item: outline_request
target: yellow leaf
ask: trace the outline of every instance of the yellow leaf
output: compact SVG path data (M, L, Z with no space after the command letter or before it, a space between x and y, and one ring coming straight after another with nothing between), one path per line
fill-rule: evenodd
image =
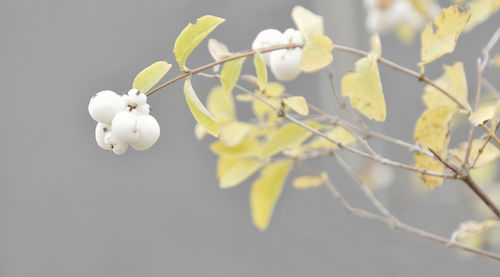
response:
M265 163L257 160L245 159L241 159L235 163L229 168L221 175L219 184L220 188L228 188L237 186L248 178L261 168Z
M356 142L356 137L349 131L342 127L336 127L324 133L328 137L333 140L346 145L354 145ZM313 149L336 148L336 144L322 137L317 137L308 144L308 147Z
M411 0L410 2L417 11L424 16L429 16L427 15L431 14L431 7L433 0Z
M293 97L288 97L283 99L283 102L293 110L299 114L305 116L309 114L309 111L307 103L304 97L300 96L291 96Z
M258 51L257 51L254 56L254 65L256 70L257 80L258 85L260 91L263 91L266 87L268 80L267 70L265 62L260 52Z
M495 8L495 2L499 3L500 1L494 0L474 0L467 3L467 8L471 11L471 15L470 19L465 28L467 32L473 29L473 28L487 20L490 16L496 12Z
M401 41L407 44L408 44L412 43L415 37L415 31L412 26L408 24L402 23L403 24L399 24L396 29L396 34Z
M194 130L195 136L198 140L201 140L206 136L207 132L207 131L201 124L197 123Z
M496 54L494 57L494 66L496 67L500 67L500 54Z
M248 138L241 141L237 146L228 146L219 141L215 141L210 145L210 149L216 154L222 156L250 157L256 157L260 150L261 144L257 139L253 138Z
M378 34L373 34L370 39L371 53L376 56L381 56L382 54L382 50L380 38Z
M308 39L312 35L322 35L324 32L323 18L320 16L315 14L301 6L295 6L292 10L291 16L298 30L303 34L304 38Z
M484 149L477 162L475 167L480 167L487 164L496 159L500 156L500 150L490 143L488 143ZM471 150L468 161L468 164L472 164L478 156L479 151L482 147L484 145L484 141L480 139L473 139ZM468 142L462 142L458 148L450 149L449 152L452 155L457 159L459 163L463 162L465 158L466 152L468 146Z
M333 59L332 52L334 47L333 43L327 36L320 34L316 34L310 36L302 50L300 65L301 70L305 72L311 72L316 71L325 67L331 63Z
M277 154L287 147L295 146L300 144L309 138L313 133L300 126L299 126L294 123L289 123L284 125L274 133L268 142L264 146L260 154L260 158L265 159ZM315 122L308 122L305 124L312 128L319 129L323 126Z
M481 222L477 222L472 220L466 221L460 224L458 229L454 232L452 236L452 240L457 241L467 246L475 248L480 248L484 247L485 240L485 236L484 232L488 229L492 227L499 226L499 222L495 220L486 220Z
M324 171L321 175L316 175L302 176L298 177L293 180L293 184L294 188L299 189L306 189L313 188L317 187L321 185L326 181L328 177Z
M235 106L233 98L231 94L227 94L225 90L222 87L218 86L213 88L208 95L207 100L207 108L210 113L214 116L217 123L220 124L225 124L229 122L234 121L236 118Z
M219 140L229 147L238 145L245 137L249 132L252 128L252 125L244 122L235 121L221 126Z
M268 83L265 89L264 94L271 97L279 97L285 92L285 88L282 84L275 82L272 82Z
M487 123L488 122L493 119L494 119L500 108L500 101L496 101L498 102L489 103L486 105L480 107L469 116L469 121L473 123L476 126Z
M498 164L496 160L495 162L487 163L486 165L479 167L474 168L469 171L469 173L472 178L478 185L483 187L490 184L494 181L497 175L498 168Z
M283 188L284 183L292 167L292 163L289 161L278 161L268 165L262 170L260 175L252 185L250 196L250 204L252 217L254 225L261 231L267 229L270 220L272 216L275 205L278 200Z
M425 110L418 120L415 127L414 136L415 141L419 143L422 148L426 149L431 148L443 158L446 158L447 148L449 141L449 137L448 126L451 119L455 112L455 110L450 107L443 106ZM423 154L415 153L415 165L417 168L421 168L437 172L444 172L444 165L439 161ZM441 177L422 175L422 179L430 188L434 188L440 186L444 180Z
M163 61L159 61L161 62L156 62L151 65L140 72L135 78L132 87L138 90L139 92L144 93L148 92L154 85L158 83L169 70L171 68L171 64Z
M349 95L351 106L359 111L368 118L378 121L385 121L386 115L386 106L378 69L376 58L371 55L360 59L355 63L356 72L350 72L345 74L341 82L342 94L344 97Z
M241 160L241 158L236 156L219 156L217 163L217 178L219 179L235 164L240 160Z
M468 88L465 74L462 62L457 62L451 66L443 65L445 73L437 79L435 81L436 84L448 92L453 96L462 104L466 107L470 108L467 97L468 93ZM423 101L427 107L445 106L457 107L456 103L437 89L430 85L426 85L424 89Z
M218 25L225 21L224 19L209 15L208 15L198 18L195 24L190 23L185 27L181 33L177 38L175 42L174 49L174 53L177 61L182 71L186 71L185 63L188 57L191 53L207 35L211 33Z
M242 66L245 60L245 56L241 58L226 62L223 66L221 71L220 78L223 87L227 94L231 94L232 91L235 85L239 78Z
M428 23L423 31L421 35L421 61L419 64L423 69L423 65L429 63L446 54L453 52L459 36L464 28L470 17L470 12L462 10L459 6L451 6L444 9L438 14L433 23Z
M190 78L186 78L184 86L184 93L189 107L194 117L197 121L199 123L206 129L208 133L214 136L217 136L219 132L219 126L215 120L215 119L200 101L193 89Z
M265 103L258 99L254 99L253 103L252 104L252 108L254 113L259 120L264 120L265 116L270 116L268 115L276 114L275 110ZM279 107L281 102L280 99L272 98L267 98L267 101L271 103L274 107Z

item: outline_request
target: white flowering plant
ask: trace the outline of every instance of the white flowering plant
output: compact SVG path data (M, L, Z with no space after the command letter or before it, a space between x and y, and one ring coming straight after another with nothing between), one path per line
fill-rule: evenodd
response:
M489 54L500 37L500 29L492 35L482 53L478 53L478 85L473 104L469 103L467 80L462 61L443 66L443 75L433 81L425 75L425 66L452 52L462 32L471 30L500 9L500 0L473 0L441 9L433 0L366 0L366 28L374 33L370 40L371 51L364 51L335 43L325 34L322 17L300 6L293 8L291 15L296 26L282 31L270 28L257 34L251 46L251 51L232 53L225 44L214 39L208 39L208 49L214 62L192 69L187 66L188 57L210 33L225 20L210 14L199 18L195 24L188 24L177 38L173 49L181 74L159 85L172 66L164 61L156 62L139 73L127 94L121 95L109 90L98 92L90 101L88 108L91 117L97 122L95 136L98 146L119 155L124 154L130 146L137 150L147 150L159 140L160 130L157 120L150 114L149 97L175 82L183 80L186 102L196 122L194 133L199 140L211 135L210 150L218 156L216 171L220 188L225 189L240 185L252 176L258 174L251 184L250 203L252 220L256 228L262 231L267 229L284 185L293 169L304 173L290 182L297 190L325 187L350 214L383 222L392 227L453 247L500 261L500 255L482 248L498 242L500 211L498 207L500 190L479 185L476 179L492 183L479 175L487 171L495 171L495 164L500 154L500 139L495 135L500 123L500 98L492 88L483 92L483 71L498 64ZM406 170L421 177L422 185L432 189L439 187L447 180L463 182L470 188L488 211L483 217L461 223L455 232L446 238L403 223L378 200L374 191L392 182L394 175L391 168ZM419 118L415 118L414 141L408 142L371 130L369 121L386 121L387 108L379 71L380 64L409 76L425 84L422 99L426 107ZM291 94L285 83L301 75L325 70L329 75L333 94L340 108L348 114L348 118L328 113L308 101L304 96ZM331 157L359 186L366 199L376 211L354 207L345 198L325 171L311 168L307 162L321 157ZM379 34L395 32L402 41L409 42L420 32L421 45L419 71L415 71L382 57L382 49ZM354 70L343 75L338 93L330 66L335 51L348 53L361 57L354 63ZM383 156L370 146L374 139L414 153L414 164L406 164ZM468 138L453 148L449 140L454 133L449 123L458 116L468 117L460 123L470 129ZM192 85L192 78L212 78L216 84L208 93L204 104ZM255 118L243 120L237 118L235 101L250 104ZM343 158L346 154L359 156L372 162L369 167L357 168ZM253 71L242 75L243 64L252 57Z

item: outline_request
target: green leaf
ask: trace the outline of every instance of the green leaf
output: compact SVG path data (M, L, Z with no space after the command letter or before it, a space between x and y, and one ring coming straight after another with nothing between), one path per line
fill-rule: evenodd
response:
M222 85L227 94L231 94L232 91L235 85L239 78L241 71L242 66L246 58L244 57L242 58L241 58L226 62L223 67L221 71L220 77Z
M266 87L268 80L267 70L265 62L260 52L258 51L257 51L254 56L254 65L256 69L257 81L259 88L260 91L263 91Z
M280 152L285 148L298 145L302 143L314 134L310 131L294 123L288 123L280 128L270 139L268 143L264 146L260 154L260 158L264 159L271 157L276 154ZM308 122L305 124L314 129L319 129L322 127L319 123L313 122Z
M206 103L208 111L213 115L215 119L218 124L225 124L234 121L236 118L236 114L234 100L232 95L226 93L224 89L220 86L215 86L217 87L213 87L208 95Z
M220 136L219 138L225 145L230 146L235 146L239 144L252 129L253 125L244 122L234 121L221 126Z
M199 124L201 124L208 132L210 135L217 136L219 132L219 126L215 119L209 112L201 102L197 96L192 86L191 82L191 78L186 78L184 86L184 92L187 102L192 114Z
M268 165L262 170L260 175L256 181L252 185L250 196L250 204L252 217L254 225L261 231L267 229L270 220L272 216L275 205L282 191L286 179L292 167L292 161L278 161Z
M341 81L342 95L345 96L349 96L351 106L359 111L368 118L378 121L385 121L386 115L386 106L378 69L376 57L372 55L360 59L355 63L356 71L354 72L350 72L345 74Z
M138 90L139 92L144 93L148 92L154 85L158 83L169 70L171 67L171 65L164 61L160 61L154 63L148 67L142 70L135 78L132 87Z
M202 17L198 18L195 24L190 23L185 27L181 33L177 38L175 42L174 49L174 53L177 61L182 71L186 71L185 63L188 57L191 53L201 42L205 37L209 34L220 24L225 21L224 19L209 15L207 15Z
M238 185L244 181L266 164L265 163L257 160L247 159L240 159L239 161L235 162L232 166L225 170L225 171L221 176L220 181L220 185L219 183L220 188L227 188L234 187Z

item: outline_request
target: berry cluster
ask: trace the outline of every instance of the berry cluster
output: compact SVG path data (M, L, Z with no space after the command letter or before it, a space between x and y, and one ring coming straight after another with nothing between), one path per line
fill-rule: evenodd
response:
M137 150L144 150L149 148L158 140L160 133L160 128L158 123L154 117L149 115L150 107L147 103L147 96L136 89L131 89L127 95L119 95L112 91L107 90L97 93L90 101L88 108L90 114L94 120L98 122L95 131L96 141L100 147L107 150L111 150L118 155L124 154L130 145Z
M275 77L279 80L284 81L288 81L296 78L301 73L300 64L302 49L298 47L291 49L284 49L266 53L263 54L264 61L270 68ZM301 32L292 28L289 28L282 33L275 29L267 29L260 32L256 37L252 45L253 50L275 46L291 44L304 44L304 39Z

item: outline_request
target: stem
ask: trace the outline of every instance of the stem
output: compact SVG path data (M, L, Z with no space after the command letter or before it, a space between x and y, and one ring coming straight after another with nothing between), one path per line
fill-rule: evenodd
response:
M169 85L177 81L185 78L189 76L200 72L229 61L235 60L237 59L254 55L258 50L260 53L264 53L284 49L294 48L299 47L303 47L303 44L288 44L286 45L282 45L265 48L250 51L239 54L234 55L230 57L219 60L194 69L177 76L166 82L160 85L154 89L147 93L147 96L151 95L156 92Z

